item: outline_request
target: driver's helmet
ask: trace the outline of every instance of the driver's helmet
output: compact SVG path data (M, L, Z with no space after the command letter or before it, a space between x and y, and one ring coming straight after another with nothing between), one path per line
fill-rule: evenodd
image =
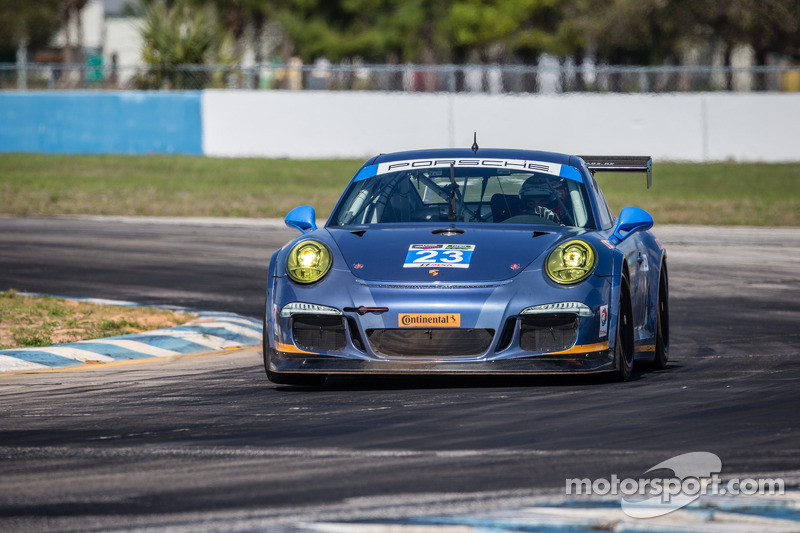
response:
M546 207L552 209L557 205L557 199L556 194L553 188L544 182L542 178L533 175L524 182L519 191L519 196L524 210L528 203L535 200L536 205Z

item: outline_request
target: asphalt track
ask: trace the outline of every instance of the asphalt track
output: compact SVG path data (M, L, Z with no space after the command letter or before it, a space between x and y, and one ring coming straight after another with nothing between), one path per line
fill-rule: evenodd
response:
M394 524L395 519L426 516L430 523L496 525L485 517L504 509L526 509L563 493L566 478L636 478L657 463L683 453L705 451L719 455L727 477L781 476L790 488L800 481L800 229L711 228L668 226L654 229L670 255L672 347L667 371L638 373L628 384L586 378L480 379L433 378L335 379L319 390L275 386L266 381L257 349L42 373L0 376L0 531L168 530L173 531L340 531L360 531L359 524ZM157 221L114 219L0 217L0 289L178 305L260 317L267 260L272 251L296 234L271 221ZM757 531L793 531L775 526L757 525ZM787 517L800 521L800 507L793 505ZM471 516L472 522L451 521L453 516ZM708 520L695 530L715 530Z

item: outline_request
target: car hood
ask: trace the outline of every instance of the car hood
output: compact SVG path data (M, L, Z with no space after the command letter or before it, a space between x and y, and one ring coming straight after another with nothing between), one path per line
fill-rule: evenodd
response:
M348 267L355 276L368 281L401 282L479 282L500 281L512 278L527 267L540 268L545 256L557 242L576 234L575 229L546 226L508 226L500 228L470 227L460 227L455 231L461 233L446 235L448 228L435 226L429 227L386 226L365 228L326 228L336 243ZM445 262L436 264L418 263L411 266L413 259L436 257L432 252L418 255L417 250L436 250L438 245L455 245L454 249L463 251L461 267L448 266L445 255ZM408 253L413 245L413 254Z

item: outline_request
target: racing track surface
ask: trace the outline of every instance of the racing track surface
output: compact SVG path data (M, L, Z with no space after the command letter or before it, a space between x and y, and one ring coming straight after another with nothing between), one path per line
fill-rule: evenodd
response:
M31 531L129 530L150 526L177 531L292 531L304 521L436 513L525 502L541 494L564 494L565 478L638 477L653 465L682 453L707 450L721 456L724 476L780 475L796 486L800 477L800 229L669 227L654 229L670 255L672 359L667 371L640 373L629 384L576 378L475 379L435 378L332 379L323 389L275 387L264 378L259 350L47 373L0 376L0 530ZM172 223L139 221L0 217L0 288L190 306L260 317L268 256L295 233L272 223Z

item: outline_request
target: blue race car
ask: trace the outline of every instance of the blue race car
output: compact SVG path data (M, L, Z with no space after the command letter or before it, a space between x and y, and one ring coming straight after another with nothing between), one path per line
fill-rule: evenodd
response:
M667 365L669 339L667 262L664 248L650 231L654 219L637 207L625 207L616 218L593 177L596 171L646 172L649 187L651 179L651 158L578 156L525 150L479 149L476 144L470 149L423 150L380 155L369 160L356 173L323 228L316 227L314 208L305 205L290 211L284 222L303 233L270 257L263 338L264 363L269 380L279 384L320 385L329 374L501 374L509 375L614 372L620 380L629 380L636 360L661 370Z

